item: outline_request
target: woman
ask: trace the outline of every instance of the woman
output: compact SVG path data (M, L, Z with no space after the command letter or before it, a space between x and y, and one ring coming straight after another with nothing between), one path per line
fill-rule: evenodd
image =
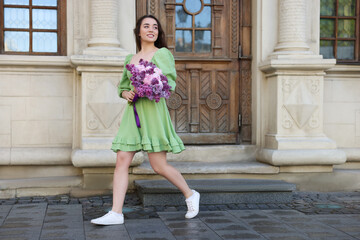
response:
M111 211L99 218L90 221L95 224L104 225L123 224L124 218L122 211L124 200L128 185L128 169L136 152L142 150L148 152L149 161L154 171L167 179L183 193L186 199L188 210L185 216L187 218L193 218L199 213L199 206L200 194L194 190L190 189L180 172L166 162L166 152L179 153L185 149L183 143L174 130L166 104L164 97L157 103L146 98L139 98L136 102L136 109L140 119L141 127L137 128L133 107L129 103L126 107L118 133L113 142L112 146L112 150L117 152L117 158L113 181L113 206ZM139 64L140 59L150 61L156 65L168 79L168 83L174 92L176 76L175 64L173 56L167 48L165 40L165 35L158 20L153 15L145 15L138 20L134 30L137 47L139 51L136 55L131 54L126 57L124 64ZM119 85L119 96L125 99L129 102L133 101L135 93L129 79L132 75L124 68L123 75Z

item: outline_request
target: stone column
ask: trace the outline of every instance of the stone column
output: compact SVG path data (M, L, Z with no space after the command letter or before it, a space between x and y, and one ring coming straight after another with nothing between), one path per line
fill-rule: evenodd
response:
M118 38L119 7L119 0L90 0L90 35L90 39L88 42L88 47L84 51L85 55L125 55L128 53L120 47L120 42Z
M305 0L279 0L279 24L278 43L275 48L275 52L284 52L288 51L295 52L309 51L309 47L306 43L306 9Z
M261 139L260 148L257 155L257 160L279 166L281 171L285 172L304 171L332 171L333 164L340 164L346 161L345 153L337 149L335 142L324 135L323 128L323 81L326 69L333 67L336 61L332 59L322 59L321 55L312 53L306 43L306 21L305 0L279 0L279 22L278 43L268 58L260 64L260 70L264 72L263 88L261 108Z
M125 1L115 0L86 0L90 7L90 12L89 21L83 25L89 25L90 32L88 36L83 36L89 39L87 43L87 48L83 50L83 54L75 55L71 56L71 62L76 69L75 84L75 92L74 115L75 123L73 129L74 136L72 156L72 164L77 167L82 167L84 172L84 185L89 184L87 181L89 173L85 174L87 167L91 167L91 173L99 173L95 168L111 167L115 166L116 158L116 154L110 149L112 141L118 130L123 112L128 103L123 99L118 96L117 88L123 73L125 56L130 52L123 49L119 40L119 31L127 35L132 36L132 30L127 27L135 25L135 2L131 0L132 6L129 2L124 6ZM119 15L123 13L125 7L129 17L127 21L119 22ZM143 159L136 157L132 165L141 163ZM83 9L75 9L74 12L79 13ZM101 173L107 174L112 171L104 172L100 169ZM129 42L134 40L129 37ZM121 4L123 9L119 9Z

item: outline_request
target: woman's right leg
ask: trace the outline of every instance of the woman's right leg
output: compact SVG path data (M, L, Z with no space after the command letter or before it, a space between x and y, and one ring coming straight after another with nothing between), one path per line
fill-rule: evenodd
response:
M128 185L128 170L133 158L135 154L135 152L128 152L118 151L117 154L116 166L114 171L113 182L113 202L112 211L119 213L122 213L122 210Z

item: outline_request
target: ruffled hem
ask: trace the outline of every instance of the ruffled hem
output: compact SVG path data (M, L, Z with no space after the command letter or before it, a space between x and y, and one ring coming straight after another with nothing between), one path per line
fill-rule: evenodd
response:
M147 137L143 137L142 139L138 138L127 138L125 139L120 137L116 137L113 142L111 148L114 152L121 151L146 151L150 153L155 152L163 152L161 151L171 152L175 154L182 152L186 148L180 139L178 142L175 138L170 138L170 140L164 139L152 138L151 140Z

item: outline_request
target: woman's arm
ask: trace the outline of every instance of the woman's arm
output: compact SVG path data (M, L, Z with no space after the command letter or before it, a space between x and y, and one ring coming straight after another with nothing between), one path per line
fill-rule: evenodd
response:
M171 87L171 91L174 91L176 86L176 77L177 77L174 58L171 52L166 48L162 48L157 51L162 51L155 55L154 61L157 66L157 67L161 69L163 74L167 77L169 86Z
M124 63L124 69L123 74L118 86L118 95L122 98L126 99L127 101L126 96L127 98L128 94L123 94L126 90L126 92L130 92L131 88L130 87L130 80L127 75L127 71L128 71L125 66L129 63L133 54L130 54L126 56Z

